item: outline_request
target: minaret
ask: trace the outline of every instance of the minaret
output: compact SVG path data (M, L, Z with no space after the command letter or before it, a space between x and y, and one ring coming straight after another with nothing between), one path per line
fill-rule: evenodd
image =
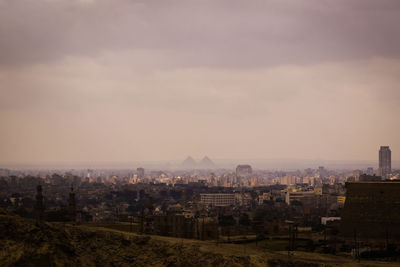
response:
M36 201L34 209L35 213L35 216L37 220L43 220L44 218L44 207L42 191L42 187L43 186L39 185L37 187Z
M153 205L153 201L151 196L149 196L147 200L147 204L146 206L148 210L149 214L148 212L149 215L153 215L154 208Z
M75 195L73 187L71 185L71 190L69 194L68 209L68 214L70 218L71 221L75 221L76 219L76 208Z

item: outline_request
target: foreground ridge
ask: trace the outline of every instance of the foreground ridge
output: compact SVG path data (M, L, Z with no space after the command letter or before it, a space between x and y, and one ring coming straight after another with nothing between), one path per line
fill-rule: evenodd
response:
M275 253L247 248L240 245L228 244L218 244L211 242L155 236L140 235L97 227L59 223L46 223L3 213L0 217L0 230L1 236L0 241L3 245L0 249L0 262L6 266L105 266L146 266L150 265L161 266L325 266L336 265L353 266L359 264L348 258L323 255L315 253L304 253L296 252L289 258L283 253ZM381 266L379 262L369 263L370 266Z

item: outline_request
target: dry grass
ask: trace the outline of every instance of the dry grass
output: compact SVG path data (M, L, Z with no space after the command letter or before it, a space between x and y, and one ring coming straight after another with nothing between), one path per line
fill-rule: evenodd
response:
M269 266L380 266L396 266L396 264L377 262L363 262L359 263L349 258L314 253L296 252L288 258L287 252L275 252L250 245L238 244L218 244L214 241L201 241L168 237L139 235L119 230L101 227L55 223L38 223L34 221L14 216L0 215L0 266L137 266Z

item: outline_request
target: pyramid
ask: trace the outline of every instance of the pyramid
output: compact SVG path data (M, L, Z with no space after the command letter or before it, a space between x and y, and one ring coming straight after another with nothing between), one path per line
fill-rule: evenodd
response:
M200 163L199 164L201 168L212 169L210 168L215 168L215 164L214 163L211 159L206 156L200 161Z
M182 162L181 166L182 164L182 167L187 168L195 168L197 165L196 161L190 156L189 156Z

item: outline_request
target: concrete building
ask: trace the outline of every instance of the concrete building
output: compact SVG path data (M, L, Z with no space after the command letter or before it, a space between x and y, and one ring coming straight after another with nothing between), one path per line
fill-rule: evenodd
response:
M144 178L144 171L145 173L144 168L137 168L137 177L140 179Z
M374 168L372 167L368 167L366 171L366 174L369 175L374 175Z
M316 195L314 191L298 191L292 192L288 191L286 194L285 198L285 202L289 205L294 201L297 201L302 202L302 201L304 198L313 197Z
M239 176L247 176L252 174L252 167L249 165L238 165L236 169L236 175Z
M249 165L238 165L236 169L236 182L240 184L241 184L243 179L241 178L249 178L251 176L252 172L252 167Z
M361 174L358 181L378 181L382 180L380 176L372 175L365 174Z
M326 175L327 177L327 170L324 168L326 167L320 166L318 168L318 173L320 177L321 178L325 178Z
M200 194L201 198L201 202L208 206L208 205L215 206L230 206L235 204L235 195L233 194L229 194L218 193L214 194Z
M281 184L286 185L295 185L296 183L296 177L294 176L287 176L287 175L281 178Z
M379 152L379 166L378 175L382 177L384 179L388 179L390 174L391 174L391 151L389 147L390 146L381 146Z
M346 183L346 199L342 213L341 230L341 234L350 238L371 238L386 239L391 241L400 239L400 181L369 181L367 182L354 182Z

